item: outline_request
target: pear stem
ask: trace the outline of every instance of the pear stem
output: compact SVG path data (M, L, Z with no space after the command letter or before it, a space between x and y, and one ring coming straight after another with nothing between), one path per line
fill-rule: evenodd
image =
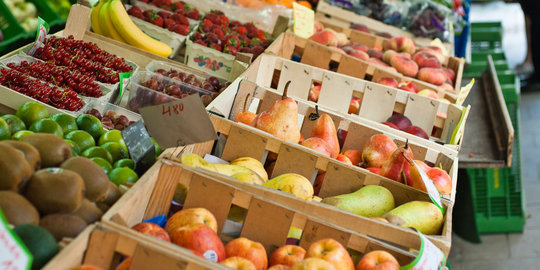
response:
M246 96L243 107L243 112L244 112L248 111L246 109L248 100L250 96L250 94L249 92Z
M408 149L408 139L406 139L405 149Z
M293 81L288 81L285 86L283 92L282 96L282 100L286 99L287 98L287 94L288 88L290 84Z
M315 111L316 109L315 113L311 113L308 117L309 120L314 121L321 117L320 116L318 109L318 105L315 105Z

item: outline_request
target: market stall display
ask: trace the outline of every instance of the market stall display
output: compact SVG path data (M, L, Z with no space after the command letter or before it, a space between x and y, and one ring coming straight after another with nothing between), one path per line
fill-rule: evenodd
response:
M159 265L165 269L311 269L314 265L331 269L369 270L377 259L393 270L422 263L429 257L437 267L443 265L452 245L452 217L458 182L458 164L469 109L461 105L470 89L462 87L463 60L453 57L446 44L432 45L401 30L366 21L364 26L348 22L352 17L322 19L321 14L332 9L318 11L314 35L305 39L292 32L290 2L273 2L262 8L245 7L209 0L100 0L92 8L73 4L65 29L57 33L41 35L36 42L0 57L0 113L0 147L9 155L0 155L0 173L9 176L0 179L0 211L33 256L33 269L146 269ZM416 1L407 8L420 10L418 16L402 13L410 23L409 31L425 30L430 38L437 37L447 41L449 18L429 1ZM421 28L429 16L435 16L442 27ZM210 140L197 132L206 121ZM165 146L177 146L163 150L149 134ZM386 10L374 15L392 18ZM184 146L184 136L196 138ZM172 139L163 143L159 135L166 135ZM320 0L319 7L329 5ZM411 62L415 68L403 67Z

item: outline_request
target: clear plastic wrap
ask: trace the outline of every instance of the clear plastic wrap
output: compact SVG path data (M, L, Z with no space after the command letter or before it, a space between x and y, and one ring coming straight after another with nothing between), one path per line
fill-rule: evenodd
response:
M444 5L428 0L416 0L410 2L409 14L404 21L404 28L415 35L433 39L434 38L438 38L445 42L449 42L453 38L452 33L450 30L457 19L454 13Z

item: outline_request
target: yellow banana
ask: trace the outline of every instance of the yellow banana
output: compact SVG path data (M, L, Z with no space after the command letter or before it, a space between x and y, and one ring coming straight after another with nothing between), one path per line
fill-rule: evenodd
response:
M105 0L100 0L99 3L92 8L91 17L91 24L93 32L94 32L100 35L103 35L103 32L99 23L99 14L101 9L105 2Z
M127 43L122 37L116 30L110 17L109 16L108 7L110 6L111 2L112 1L106 0L102 7L101 8L99 14L99 20L100 28L103 34L104 35L111 38L124 43Z
M151 53L153 53L163 57L168 57L172 53L172 49L167 45L148 36L137 27L129 17L127 12L123 6L120 0L112 0L107 8L109 12L110 19L118 32L127 42L129 44Z

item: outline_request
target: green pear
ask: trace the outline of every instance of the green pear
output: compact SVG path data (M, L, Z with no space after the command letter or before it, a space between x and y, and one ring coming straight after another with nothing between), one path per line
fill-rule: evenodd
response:
M386 219L391 223L397 225L404 227L412 227L427 235L439 234L442 226L444 217L440 209L433 203L425 201L413 201L400 205L383 216Z
M394 198L391 192L384 187L375 185L367 185L352 193L329 197L323 199L322 203L330 204L344 210L349 211L362 216L369 217L380 217L395 207Z

